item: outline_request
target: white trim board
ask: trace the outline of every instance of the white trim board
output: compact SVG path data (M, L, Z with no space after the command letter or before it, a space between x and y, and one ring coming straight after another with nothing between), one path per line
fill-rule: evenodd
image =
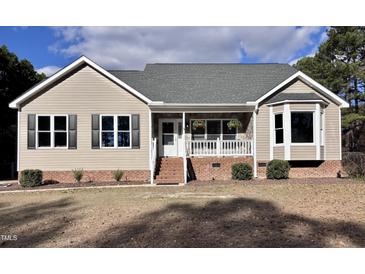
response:
M42 90L46 87L58 80L63 76L74 69L84 64L88 65L103 75L122 87L143 101L147 103L151 103L152 101L113 75L100 66L95 63L86 57L82 56L69 65L60 70L47 79L32 88L11 102L9 105L10 108L18 108L20 104L32 96L36 94Z

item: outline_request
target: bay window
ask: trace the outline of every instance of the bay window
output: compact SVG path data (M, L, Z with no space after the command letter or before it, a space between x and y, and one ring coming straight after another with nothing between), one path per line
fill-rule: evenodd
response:
M101 133L100 131L101 136L100 141L101 139L101 148L131 148L131 142L130 140L131 136L131 115L101 115L100 117L101 129Z

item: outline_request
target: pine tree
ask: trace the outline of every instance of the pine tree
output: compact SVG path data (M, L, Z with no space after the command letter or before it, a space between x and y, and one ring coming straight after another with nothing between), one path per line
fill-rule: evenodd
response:
M327 31L328 39L320 45L319 50L314 57L306 57L298 61L295 67L305 73L347 100L355 112L359 112L359 103L365 101L364 83L365 83L365 27L332 27Z

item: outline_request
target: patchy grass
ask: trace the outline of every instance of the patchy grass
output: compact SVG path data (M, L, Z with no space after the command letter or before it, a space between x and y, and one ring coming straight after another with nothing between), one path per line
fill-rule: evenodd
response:
M295 183L279 182L212 184L194 184L184 187L138 187L106 189L80 189L69 191L36 192L28 193L0 193L0 235L17 235L18 241L0 241L1 247L365 247L365 183L345 180L319 183L311 182Z

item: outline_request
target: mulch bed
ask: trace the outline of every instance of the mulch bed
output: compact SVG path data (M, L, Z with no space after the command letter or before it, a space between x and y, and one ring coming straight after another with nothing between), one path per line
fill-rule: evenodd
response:
M197 181L199 180L189 182L188 184L193 186L198 185L216 185L239 184L252 184L256 185L275 184L306 184L310 183L317 184L330 184L334 183L335 184L346 183L358 181L350 178L289 178L291 179L276 180L262 179L258 179L238 181L233 180L227 181L218 180L208 181Z
M61 183L57 182L51 183L47 183L40 186L32 187L23 187L19 184L16 182L12 183L11 183L4 185L0 185L0 192L4 191L23 190L30 190L47 189L68 188L72 188L100 186L107 186L128 185L143 185L150 184L147 182L119 182L121 183L113 182L92 182L70 183Z

